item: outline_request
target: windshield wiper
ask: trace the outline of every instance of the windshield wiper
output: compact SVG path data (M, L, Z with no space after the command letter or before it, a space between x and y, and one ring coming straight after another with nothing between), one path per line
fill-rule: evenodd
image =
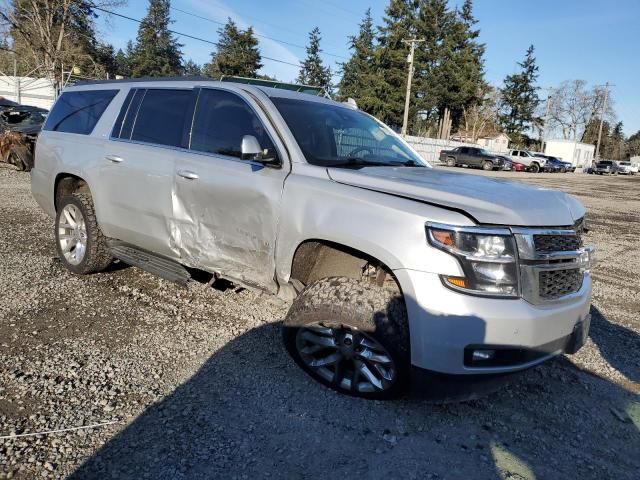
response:
M397 163L389 162L380 162L362 159L353 157L355 158L348 158L343 161L332 163L328 163L324 166L329 167L354 167L377 166L397 166Z

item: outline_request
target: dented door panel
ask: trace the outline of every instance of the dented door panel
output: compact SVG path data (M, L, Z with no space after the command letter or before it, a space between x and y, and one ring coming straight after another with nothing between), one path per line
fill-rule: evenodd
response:
M172 193L173 221L171 228L171 247L180 261L189 266L222 274L226 277L273 292L277 291L277 284L274 279L275 264L274 253L285 170L269 168L257 163L198 153L183 153L177 162ZM178 174L187 171L196 174L198 178L186 178Z

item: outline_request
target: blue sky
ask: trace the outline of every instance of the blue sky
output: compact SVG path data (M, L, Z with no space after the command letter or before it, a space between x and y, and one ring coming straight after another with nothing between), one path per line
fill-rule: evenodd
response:
M598 0L539 0L535 2L512 0L474 0L474 11L481 33L481 39L486 45L485 65L487 81L499 86L504 76L515 71L528 45L534 44L540 71L539 85L544 88L555 86L564 80L583 79L591 85L600 85L608 81L614 84L611 94L618 117L624 122L624 132L628 135L640 130L640 55L638 51L640 36L640 0L617 0L605 2ZM335 71L348 55L347 36L355 34L365 10L370 6L377 25L381 20L388 0L266 0L172 0L173 30L214 41L218 38L217 29L231 16L242 28L251 25L258 34L262 55L288 62L283 64L263 58L263 71L282 80L294 80L298 69L286 63L297 64L304 56L308 32L315 26L320 27L323 38L324 59ZM98 24L103 39L123 48L129 39L135 39L138 24L113 16L107 23L101 18ZM184 56L200 63L206 63L214 46L181 36ZM127 5L118 9L118 13L137 18L144 17L147 6L147 0L129 0ZM461 4L462 0L450 0L452 5Z

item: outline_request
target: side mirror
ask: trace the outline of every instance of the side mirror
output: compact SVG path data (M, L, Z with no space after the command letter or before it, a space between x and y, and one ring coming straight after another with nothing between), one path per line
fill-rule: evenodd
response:
M245 135L242 137L241 148L241 159L246 160L252 160L261 162L266 165L275 166L279 165L279 159L275 156L270 157L266 155L255 136L251 135Z

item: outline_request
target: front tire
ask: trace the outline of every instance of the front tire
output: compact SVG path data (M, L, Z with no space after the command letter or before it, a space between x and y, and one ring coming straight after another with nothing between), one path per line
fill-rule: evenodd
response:
M448 159L447 157L446 165L449 167L455 167L456 165L456 161L454 158L450 157Z
M537 173L540 171L540 167L539 164L535 163L532 163L529 169L533 173Z
M284 323L283 338L286 349L298 365L317 381L339 392L364 398L379 399L395 397L405 391L409 383L410 363L409 329L404 301L398 292L345 277L334 277L319 280L309 286L297 297L288 313Z
M104 270L112 261L106 240L98 225L91 195L87 193L76 193L61 198L56 217L55 230L56 247L62 263L68 270L76 274L88 274Z
M484 161L482 165L482 169L485 171L492 171L494 168L494 166L492 162L488 161Z

